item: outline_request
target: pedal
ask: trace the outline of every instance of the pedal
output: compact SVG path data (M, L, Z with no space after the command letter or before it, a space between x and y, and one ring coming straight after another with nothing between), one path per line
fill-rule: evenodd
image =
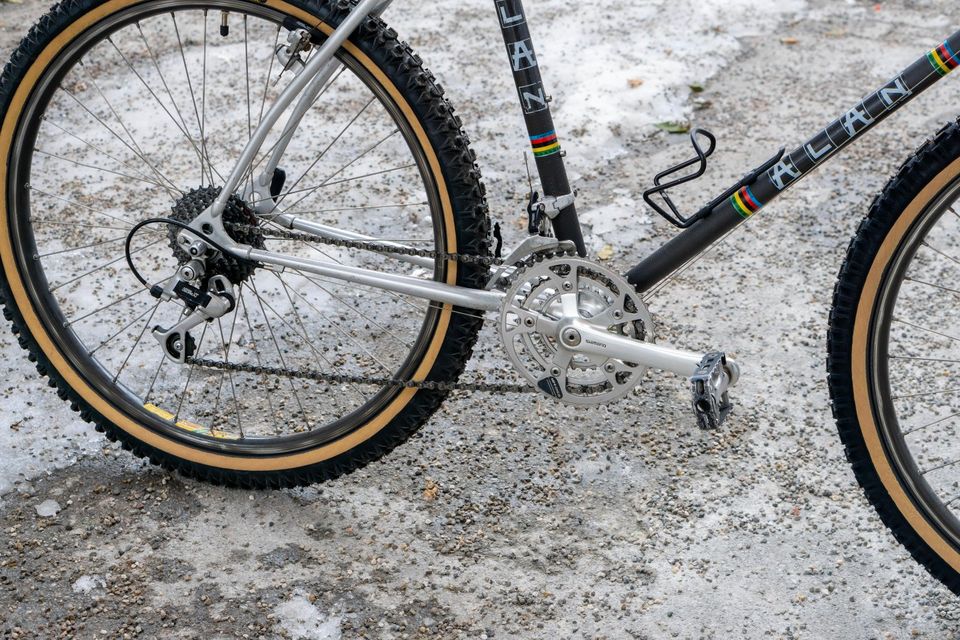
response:
M693 407L700 428L706 430L712 430L720 427L732 410L733 406L729 399L728 389L731 384L730 375L726 368L726 355L717 351L705 355L699 364L695 373L690 379L692 384L693 398Z

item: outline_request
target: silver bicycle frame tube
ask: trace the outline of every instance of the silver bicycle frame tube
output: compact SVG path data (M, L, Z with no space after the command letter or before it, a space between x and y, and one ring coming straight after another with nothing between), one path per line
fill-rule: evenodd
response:
M258 194L256 201L272 203L272 199L263 197L258 193L260 188L269 187L273 179L273 174L288 146L295 134L300 122L320 93L326 83L333 75L339 65L336 60L331 59L317 74L309 84L300 97L291 114L284 133L272 152L261 173L255 180L254 192ZM306 73L306 67L300 73Z
M308 94L300 96L333 58L335 53L361 23L365 19L370 15L377 15L389 4L391 0L361 0L337 28L330 35L301 71L280 94L252 135L226 181L219 195L209 210L210 217L214 219L219 218L230 197L237 189L268 135L283 113L297 97L301 96L301 104Z
M245 249L237 247L232 252L250 260L302 271L323 277L328 277L442 303L446 303L477 310L498 310L504 297L502 292L453 286L444 283L397 274L382 272L329 262L305 259L253 248Z

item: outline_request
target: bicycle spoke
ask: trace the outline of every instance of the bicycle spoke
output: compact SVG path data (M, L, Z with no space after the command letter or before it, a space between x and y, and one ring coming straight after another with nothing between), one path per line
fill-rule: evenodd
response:
M301 202L312 195L313 193L322 188L350 182L386 174L416 167L416 163L412 163L401 166L369 173L348 178L332 182L324 182L314 186L305 188L295 191L288 191L279 198L278 204L286 197L293 194L308 192L285 210L291 212L295 211L295 207ZM266 197L252 200L250 204L254 204L272 199L272 197Z
M920 471L920 475L923 476L927 475L929 473L953 466L960 463L960 459L957 459L943 463L939 465L925 469Z
M250 79L248 41L248 17L244 14L243 19L244 53L244 77L246 101L247 129L247 137L248 143L252 138L252 133L253 129L252 122ZM253 172L251 171L248 177L250 184L251 193L253 188Z
M320 284L302 271L296 269L292 270L306 280L312 283L325 293L343 304L345 308L355 313L366 321L374 325L408 348L412 348L412 344L401 339L386 326L365 314L355 307L342 297L332 292ZM426 311L425 309L421 309L416 306L417 310Z
M100 313L137 295L145 293L149 293L149 287L145 288L142 288L102 306L80 317L65 322L63 326L68 327L73 326L82 321ZM160 283L153 283L152 286Z
M207 99L206 95L207 83L207 23L208 11L204 8L203 15L203 34L202 39L203 43L202 70L201 107L200 136L201 134L201 147L207 160L210 183L212 184L214 180L212 173L212 163L210 160L205 126L206 124L206 115Z
M60 255L97 247L109 244L125 241L128 237L125 235L119 237L96 242L82 246L53 251L41 254L37 254L37 258L43 258L55 255Z
M295 318L302 334L303 339L318 356L322 358L331 371L334 366L326 357L321 355L319 351L314 348L308 337L309 333L304 324L301 315L297 309L293 299L290 295L290 291L286 284L278 274L274 274L280 281L289 302ZM362 397L365 403L369 398L359 390L355 384L350 384L351 388ZM374 356L364 349L369 356L389 374L389 370ZM360 346L358 342L340 330L339 325L331 319L331 324L352 341ZM319 313L323 313L314 307L312 307Z
M166 182L170 187L165 187L171 195L178 196L182 196L183 192L154 166L147 158L145 153L116 110L96 81L84 65L82 61L78 64L83 70L89 80L103 100L110 112L128 137L134 147L129 147L155 175L161 183ZM117 136L118 139L125 142L123 138Z
M191 362L188 366L187 376L182 390L180 394L177 409L172 420L174 424L179 423L179 417L189 389L192 378L196 368L195 364ZM200 338L197 343L196 349L197 353L200 353L209 325L204 323Z
M137 180L138 180L164 188L164 186L159 184L152 180L145 174L137 168L130 165L121 159L109 153L101 148L50 120L47 119L43 122L52 126L58 129L62 133L78 141L82 144L105 156L105 157L138 174Z
M304 333L300 333L288 322L283 317L279 312L275 309L257 293L255 293L258 297L260 304L264 305L273 312L277 319L305 344L312 353L316 356L318 365L320 360L324 361L330 370L335 366L312 344L304 329ZM366 401L368 398L353 385L350 386ZM294 315L301 324L303 323L294 307Z
M127 354L120 367L114 376L113 383L116 384L120 376L143 337L148 327L150 327L152 319L160 305L160 300L154 305L150 314L150 318L145 322L137 338Z
M264 79L264 85L257 123L257 127L262 122L263 114L269 87L269 81L272 74L272 70L276 56L270 56L270 60L266 75ZM278 25L274 44L272 51L276 51L279 43L281 30L281 25Z
M237 427L241 438L245 437L243 432L241 416L241 408L234 381L233 372L229 370L225 370L221 376L214 412L215 418L218 413L220 402L222 389L225 375L229 377L230 386L236 412ZM217 319L222 348L224 355L224 361L229 363L230 359L229 353L233 341L234 333L236 327L237 315L234 312L228 339L226 338L223 331L222 318Z
M138 159L150 168L161 183L165 180L142 155L142 154L135 149L121 136L101 118L69 91L62 89L63 93L72 99L88 114L95 120L108 132L117 140L122 144ZM182 195L180 191L174 187L163 186L164 190L173 196L177 196Z
M54 158L63 161L68 162L80 167L92 169L119 176L130 180L142 182L166 189L165 186L153 181L144 179L107 168L84 163L39 149L34 149L34 152L44 156Z
M400 208L405 208L417 206L430 206L428 201L412 203L363 206L322 209L297 212L301 215L309 215L329 213L338 213L352 211L361 211ZM392 240L398 242L402 241L407 242L433 242L433 238L421 240Z
M80 279L88 276L97 271L126 260L126 255L122 255L117 258L113 259L106 263L83 273L57 285L48 288L48 292L52 293L65 286L73 283ZM143 247L131 251L131 256L141 253L153 245L146 245Z
M150 313L150 318L147 319L146 323L148 326L152 318L161 303L159 300L152 308L149 308L138 316L126 324L119 330L106 339L101 342L98 346L91 350L88 350L88 354L92 355L139 321Z
M891 400L897 400L918 398L934 396L946 396L960 393L960 389L940 389L930 392L923 392L901 395L895 395L891 396Z
M960 339L944 333L915 324L905 321L897 317L893 317L893 321L899 323L936 335L946 338L952 341L960 341Z
M906 276L903 277L904 281L911 282L922 285L937 289L954 294L960 296L960 291L941 285L920 280Z
M954 263L960 266L960 260L941 251L932 246L926 241L922 241L920 245L928 249Z
M201 143L200 147L201 157L201 176L200 181L202 186L206 178L206 166L209 162L204 143L204 133L196 97L194 92L181 37L175 14L172 12L170 13L173 24L183 68L191 101L198 126L200 130Z
M254 346L253 348L256 361L257 367L263 367L263 363L261 358L257 340L253 336L254 330L244 298L243 294L244 292L243 287L240 287L238 293L238 304L243 310L245 320ZM268 393L266 397L272 419L278 413L274 406L271 398L272 394ZM286 418L282 411L279 411L282 422L286 422ZM266 381L266 374L260 374L260 380Z
M133 221L110 214L85 204L78 202L47 192L32 185L27 184L26 188L33 193L38 193L44 196L52 198L71 206L83 208L97 214L127 225L131 228L136 224ZM152 230L146 230L151 233L160 233Z
M156 94L153 89L129 61L112 39L108 38L107 40L113 47L126 65L153 98L191 145L196 152L199 153L194 142L189 134L174 117Z
M299 199L292 205L288 208L293 211L297 205L311 195L315 191L325 187L384 174L416 166L416 164L412 163L392 169L382 170L351 178L336 181L332 181L333 178L339 175L345 170L374 150L380 146L399 132L399 130L394 130L389 134L382 138L355 157L349 162L327 178L322 182L311 189L311 191ZM283 200L286 196L282 196L278 204ZM307 175L303 174L301 179Z
M906 430L902 432L904 436L923 430L935 425L940 424L953 418L960 417L960 413L954 413L945 417L925 424L911 429Z
M952 359L938 358L914 356L890 355L890 359L933 362L950 363L960 363L960 360Z
M286 196L290 195L303 179L320 161L326 154L342 137L363 114L375 100L375 97L370 99L358 113L353 116L350 120L338 133L333 139L320 153L300 176L289 188L286 194L282 194L280 199L277 202L278 206Z
M182 132L191 144L191 148L196 152L199 161L202 163L202 155L197 147L193 137L189 135L189 128L184 117L160 67L159 61L148 41L140 23L139 20L136 25L139 34L149 55L163 87L177 115L178 126Z
M250 285L246 285L253 293L256 298L271 338L277 351L278 358L282 368L286 369L287 365L275 333L264 308L264 302L262 298L256 290L255 284L252 280ZM292 378L287 378L295 399L300 409L301 416L307 417L298 392Z

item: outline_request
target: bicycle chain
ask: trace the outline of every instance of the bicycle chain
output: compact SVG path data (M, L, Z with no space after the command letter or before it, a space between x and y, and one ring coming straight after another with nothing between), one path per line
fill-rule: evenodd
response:
M187 357L186 364L232 372L268 375L291 378L307 379L319 382L339 384L362 384L442 391L460 390L474 392L509 393L533 393L538 391L533 387L525 384L498 384L479 382L449 382L404 380L392 378L336 374L305 368L299 370L224 362L201 358ZM359 240L338 239L277 229L269 229L234 223L224 223L228 229L238 231L255 231L267 237L277 237L282 239L315 243L344 248L350 248L386 254L425 257L487 267L504 265L504 261L497 257L457 253L451 253L430 249L418 249ZM516 264L518 273L525 267L545 258L543 254L535 254ZM568 255L574 252L558 252L550 255Z
M257 226L234 223L225 223L225 227L231 230L243 232L253 232L261 234L266 238L274 237L289 240L316 243L343 248L349 248L370 251L376 253L422 257L438 260L448 260L470 265L477 265L487 267L504 265L504 261L500 258L472 254L452 253L431 249L422 249L361 240L338 239L325 237L312 234L294 232L273 228L267 229Z
M535 392L534 388L528 385L452 382L418 381L329 373L305 368L299 370L224 362L190 357L186 359L187 364L226 371L259 374L282 377L313 380L317 382L339 384L361 384L442 391L460 390L473 392L514 393Z

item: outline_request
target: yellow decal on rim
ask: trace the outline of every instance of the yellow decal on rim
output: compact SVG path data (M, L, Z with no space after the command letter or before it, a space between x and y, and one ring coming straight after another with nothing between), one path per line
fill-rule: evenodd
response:
M211 429L182 419L175 423L176 426L186 431L220 439L235 440L239 440L239 436L231 434L218 430ZM171 422L175 419L175 415L151 403L146 403L144 408L165 420Z

